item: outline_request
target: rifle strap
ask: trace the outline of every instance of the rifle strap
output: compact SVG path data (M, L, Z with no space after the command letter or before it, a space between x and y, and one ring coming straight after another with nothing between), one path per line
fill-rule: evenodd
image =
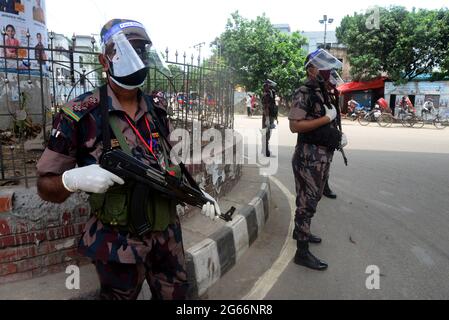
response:
M109 99L107 89L107 85L103 85L100 89L100 105L102 117L102 130L103 148L104 152L105 152L111 149L111 136L110 132L109 113Z
M165 143L165 146L169 152L166 153L170 154L172 149L171 144L168 139L169 131L166 127L159 115L155 112L153 104L147 95L144 95L144 98L147 104L149 113L152 117L154 122L157 129L161 134L162 139ZM182 173L189 183L191 187L199 191L201 190L199 186L185 166L185 164L181 162L178 163Z
M100 105L102 113L102 121L103 143L103 147L105 151L112 149L111 140L110 127L118 141L121 148L126 154L132 156L132 152L123 135L123 134L119 128L117 115L109 113L109 99L107 91L107 85L105 85L100 88Z
M132 152L130 147L129 146L126 142L126 140L122 132L119 128L118 123L118 119L117 115L111 113L110 117L109 122L110 120L110 125L115 136L118 141L121 148L127 155L132 156Z

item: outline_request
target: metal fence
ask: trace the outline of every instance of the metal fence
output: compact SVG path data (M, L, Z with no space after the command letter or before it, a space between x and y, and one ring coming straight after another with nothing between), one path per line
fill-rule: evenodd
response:
M27 46L15 47L6 45L6 36L4 31L0 43L0 186L17 185L23 183L28 188L36 177L35 167L49 136L54 116L65 103L85 92L93 90L105 82L105 75L98 61L98 52L95 39L91 39L90 44L79 44L75 36L71 39L69 48L61 48L53 33L49 33L49 47L30 47L29 37ZM200 121L202 130L213 127L222 130L234 127L234 90L233 75L229 68L214 61L201 61L199 57L188 57L185 53L180 56L176 51L172 62L169 58L171 53L167 49L165 53L166 62L171 71L171 75L164 74L157 69L150 69L144 89L147 94L151 94L155 90L164 92L167 99L170 117L175 128L182 128L192 130L194 121Z

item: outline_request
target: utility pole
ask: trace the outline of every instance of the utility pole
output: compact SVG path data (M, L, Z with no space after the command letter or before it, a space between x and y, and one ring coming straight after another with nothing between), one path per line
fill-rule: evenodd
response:
M327 15L323 15L323 19L319 20L320 24L324 24L325 26L324 39L323 48L326 49L327 26L328 24L332 24L334 21L334 19L332 18L328 18L328 16Z
M200 42L202 43L199 43L193 46L193 48L198 49L199 53L198 57L200 61L201 59L201 50L204 45L205 47L205 42Z

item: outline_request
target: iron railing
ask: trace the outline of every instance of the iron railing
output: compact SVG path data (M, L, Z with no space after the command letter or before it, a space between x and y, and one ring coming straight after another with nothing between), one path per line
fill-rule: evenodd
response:
M99 63L95 40L92 37L91 46L80 47L73 36L70 48L57 48L54 34L49 33L49 45L45 50L30 46L30 36L27 34L28 42L27 46L19 47L6 46L6 33L2 32L4 42L0 42L0 186L23 184L27 187L36 176L36 164L48 139L54 117L64 104L81 94L95 89L105 82L105 76ZM155 68L150 69L144 89L147 94L157 91L164 92L167 99L170 117L175 128L193 129L193 121L200 121L202 131L212 127L221 130L233 128L234 118L234 92L233 73L229 68L212 60L202 61L192 55L189 60L185 52L181 57L175 52L173 62L169 60L168 48L165 53L167 64L172 72L170 76Z

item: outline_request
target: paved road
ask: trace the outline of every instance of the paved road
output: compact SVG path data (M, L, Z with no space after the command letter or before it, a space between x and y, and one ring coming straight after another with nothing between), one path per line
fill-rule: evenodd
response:
M208 299L268 299L272 300L323 299L449 299L449 128L441 132L429 126L422 129L410 129L397 126L393 128L380 128L374 124L364 128L353 122L344 123L350 143L347 152L350 159L350 166L345 168L340 154L336 153L331 174L331 185L339 196L337 200L323 199L319 206L317 215L313 222L312 231L324 238L324 244L312 247L311 251L331 264L329 270L321 273L309 270L291 263L296 247L290 236L292 213L294 209L294 181L292 176L291 163L296 137L289 132L287 119L281 119L279 130L278 172L272 178L273 205L269 222L263 233L234 269L209 291ZM367 267L373 265L380 269L380 290L370 290L366 289ZM258 128L261 121L240 116L236 118L236 128Z

